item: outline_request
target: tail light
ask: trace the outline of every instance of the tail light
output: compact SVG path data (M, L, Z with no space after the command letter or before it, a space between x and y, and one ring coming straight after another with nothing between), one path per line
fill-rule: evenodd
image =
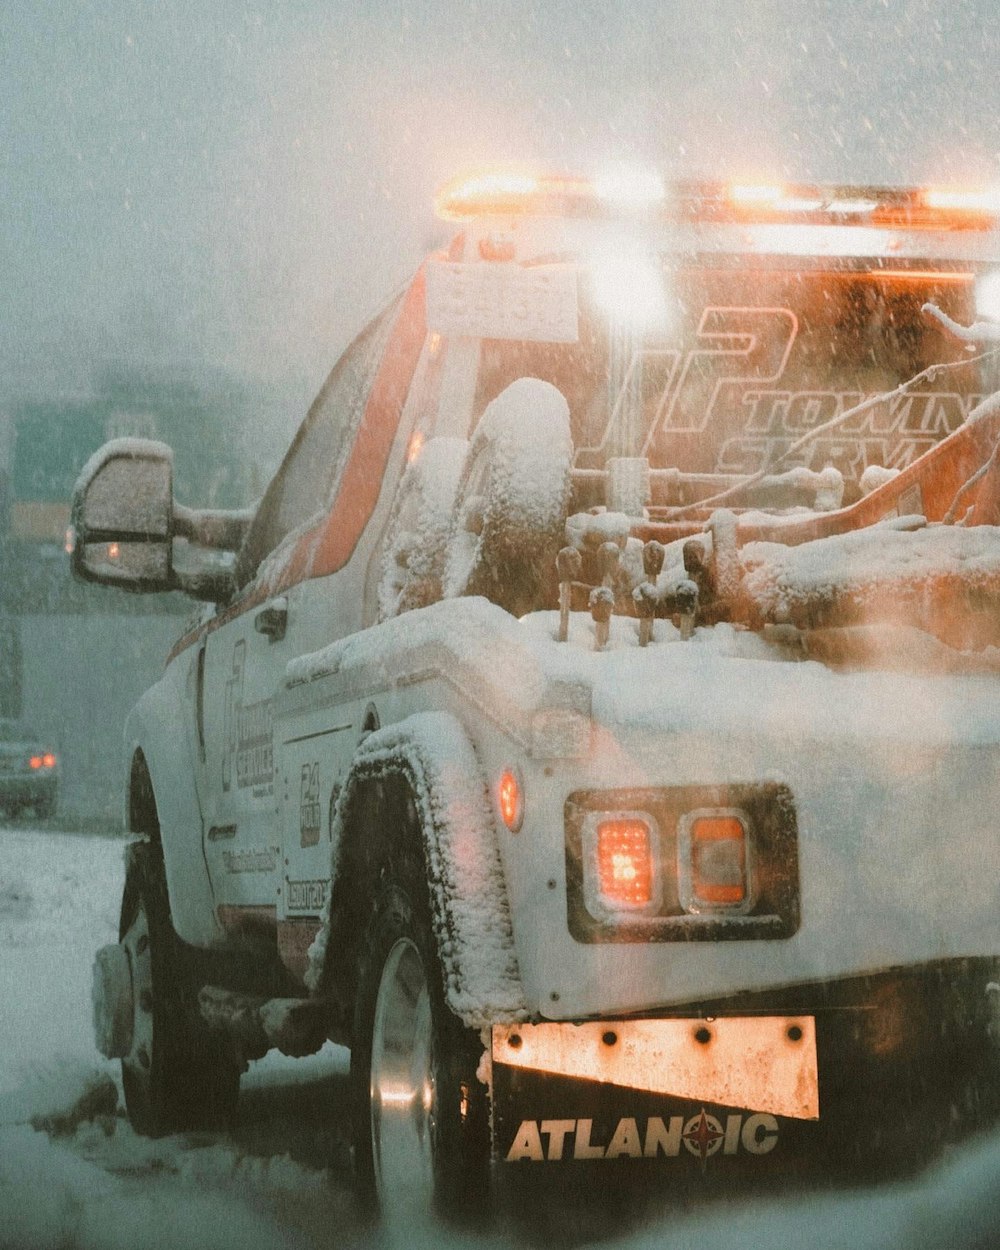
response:
M653 865L651 849L651 830L646 821L637 818L604 821L597 826L597 848L598 886L601 896L612 906L627 906L644 907L651 902L653 895Z
M673 942L784 939L797 932L801 918L796 807L789 787L775 782L742 783L606 790L581 790L568 794L565 805L567 917L572 937L581 942Z
M643 812L594 812L586 819L584 831L584 888L594 913L606 916L645 914L658 907L661 896L659 835L652 817Z
M747 909L751 901L748 834L746 820L740 811L722 809L690 813L681 820L679 877L681 901L687 911L698 913L709 911L739 911Z

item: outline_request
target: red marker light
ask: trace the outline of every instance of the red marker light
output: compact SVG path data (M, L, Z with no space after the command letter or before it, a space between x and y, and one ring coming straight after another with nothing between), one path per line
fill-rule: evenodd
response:
M53 768L56 764L56 755L50 752L46 752L42 757L42 765L47 768Z
M30 756L29 765L32 770L39 770L43 765L43 757L36 755L31 757Z

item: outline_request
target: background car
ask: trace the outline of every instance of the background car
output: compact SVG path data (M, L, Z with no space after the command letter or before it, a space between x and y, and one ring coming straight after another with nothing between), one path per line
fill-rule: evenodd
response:
M57 806L59 779L59 758L51 743L41 738L26 723L12 719L0 719L0 810L9 817L17 815L22 809L32 808L38 817L47 818L54 814Z

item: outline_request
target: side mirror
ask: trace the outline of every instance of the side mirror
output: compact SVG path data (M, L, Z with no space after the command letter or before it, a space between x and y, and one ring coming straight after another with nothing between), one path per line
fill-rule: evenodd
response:
M179 587L172 564L174 529L172 476L174 455L168 445L153 441L129 438L110 441L98 450L83 468L73 491L72 522L75 537L72 558L73 573L82 579L137 592L165 591Z

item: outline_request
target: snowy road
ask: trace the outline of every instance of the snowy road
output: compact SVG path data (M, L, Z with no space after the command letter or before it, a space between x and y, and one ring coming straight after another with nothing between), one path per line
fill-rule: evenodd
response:
M135 1137L114 1101L108 1078L117 1083L117 1065L102 1061L93 1049L90 1027L90 965L94 949L115 938L122 871L122 839L26 829L0 832L0 1250L215 1250L371 1246L377 1241L361 1224L351 1199L346 1120L347 1052L331 1047L309 1061L292 1061L273 1056L253 1065L242 1086L239 1129L232 1138L207 1135L176 1137L154 1142ZM839 1198L826 1197L780 1205L735 1203L694 1220L674 1218L624 1244L631 1250L681 1250L709 1244L716 1250L808 1243L810 1250L991 1250L1000 1245L1000 1140L963 1151L919 1185ZM104 1111L62 1133L52 1125L89 1087ZM414 1237L411 1232L400 1244L441 1246L440 1236Z
M89 970L95 948L117 938L117 914L123 874L123 839L6 828L0 832L0 1150L0 1244L4 1247L126 1247L130 1250L177 1245L192 1250L231 1246L246 1250L329 1244L330 1229L338 1231L338 1244L349 1245L364 1237L351 1206L348 1147L342 1135L348 1053L332 1047L307 1062L268 1056L244 1078L239 1129L233 1139L205 1136L151 1142L134 1136L122 1115L104 1116L65 1135L36 1132L29 1122L64 1111L103 1074L118 1083L117 1064L102 1060L92 1047Z

